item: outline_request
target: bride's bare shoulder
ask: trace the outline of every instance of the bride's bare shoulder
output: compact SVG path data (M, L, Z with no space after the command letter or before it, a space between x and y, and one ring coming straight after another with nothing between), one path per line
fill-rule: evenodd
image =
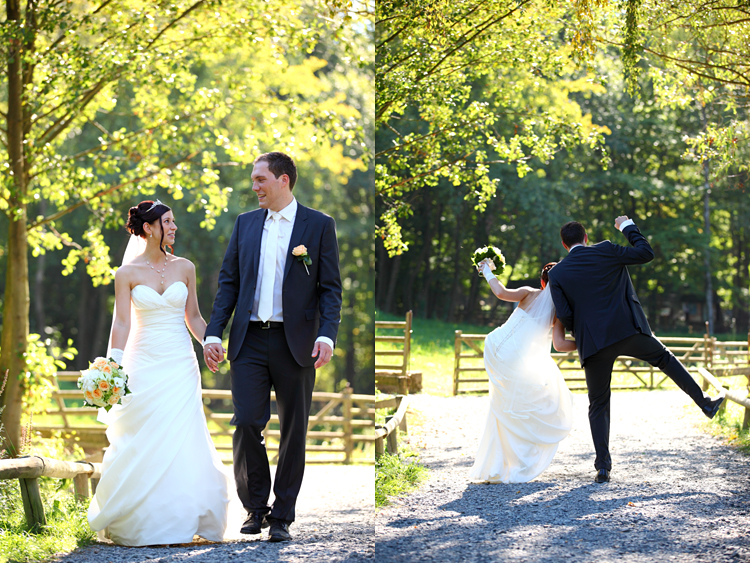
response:
M523 309L532 303L543 290L527 286L523 286L523 287L519 289L524 289L528 290L528 294L519 302L519 307Z
M170 261L178 268L188 270L195 270L195 265L188 259L180 256L170 255Z

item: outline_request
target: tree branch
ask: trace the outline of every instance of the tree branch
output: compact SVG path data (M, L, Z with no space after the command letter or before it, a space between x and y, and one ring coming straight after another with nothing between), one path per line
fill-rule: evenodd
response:
M82 99L80 104L76 104L73 110L64 115L59 118L41 135L40 140L41 144L48 143L63 131L86 107L106 85L106 84L120 76L118 75L109 80L102 79L99 83L87 92Z
M161 30L157 34L148 44L145 48L145 50L149 50L152 46L166 31L172 27L178 22L195 10L201 5L205 3L205 0L199 0L179 16L170 22Z
M431 175L440 170L448 166L450 166L458 162L465 161L476 150L472 150L467 154L452 161L446 162L442 165L431 170L407 178L380 191L375 195L385 195L389 191L422 177Z
M103 197L112 193L128 185L142 181L152 177L166 170L174 169L181 164L192 159L200 153L200 150L190 154L168 166L163 167L153 172L140 177L129 180L102 190L90 197L82 200L66 208L32 223L28 224L27 231L28 231L58 219L78 208L89 203L91 200Z

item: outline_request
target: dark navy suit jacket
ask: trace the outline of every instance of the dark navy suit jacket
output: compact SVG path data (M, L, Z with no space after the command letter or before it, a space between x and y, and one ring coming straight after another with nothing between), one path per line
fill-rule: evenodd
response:
M316 360L311 355L317 336L325 336L336 342L342 302L338 247L334 220L329 216L299 204L286 257L282 291L282 301L285 337L294 358L300 366L312 366ZM261 237L268 210L259 209L238 215L219 275L218 289L205 335L221 337L234 311L234 318L229 335L228 358L231 362L237 357L245 338L253 304L258 277ZM312 261L307 272L303 263L292 255L292 249L304 244Z
M651 331L627 270L627 265L647 263L654 258L654 252L646 239L635 225L631 225L622 230L632 247L619 246L607 240L594 245L573 248L567 256L549 271L550 290L556 309L556 315L574 336L582 366L586 359L602 349L637 333L651 335Z

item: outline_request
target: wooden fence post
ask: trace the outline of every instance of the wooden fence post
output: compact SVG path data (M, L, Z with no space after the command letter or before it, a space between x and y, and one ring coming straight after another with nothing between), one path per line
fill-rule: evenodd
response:
M745 408L743 423L742 424L742 429L745 430L750 426L750 408ZM747 340L748 349L747 356L747 364L750 365L750 331L749 329ZM750 373L746 376L747 382L748 396L750 399Z
M387 435L386 440L386 445L388 453L392 455L398 455L398 428L395 428L391 433ZM386 424L394 417L389 415L386 419Z
M458 391L460 368L461 339L462 334L462 330L456 330L455 333L454 356L454 365L453 388L453 396L458 395Z
M20 488L26 517L28 526L31 531L36 531L42 526L47 524L37 478L19 478Z
M83 501L89 497L89 478L88 474L83 473L76 476L73 480L75 495L76 500L79 502Z
M376 437L375 444L375 454L376 460L381 456L384 454L385 450L384 445L384 441L382 437Z
M349 464L351 463L353 448L352 423L352 397L353 390L347 383L347 387L342 391L343 421L344 443L345 452L344 463Z

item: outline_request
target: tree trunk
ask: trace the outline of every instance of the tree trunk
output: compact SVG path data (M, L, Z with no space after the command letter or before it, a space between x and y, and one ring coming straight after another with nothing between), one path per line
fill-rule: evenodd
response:
M455 322L456 318L456 311L459 300L459 282L461 278L461 274L460 269L463 238L463 229L465 210L465 205L462 204L460 212L456 216L456 223L453 240L454 244L453 253L453 277L449 294L449 306L447 318L448 322Z
M709 163L707 159L703 164L704 180L704 230L706 242L704 259L706 280L706 296L707 318L709 325L709 334L714 334L713 292L710 253L711 232L710 227L710 202Z
M421 237L422 246L418 257L412 264L407 282L405 287L404 300L404 311L410 310L415 311L414 288L415 281L421 272L421 265L426 263L429 269L429 259L432 248L432 240L434 229L431 219L432 205L432 201L428 199L424 210L420 211L427 219L425 222L425 228ZM420 289L419 293L422 294L430 289L425 284Z
M8 448L13 456L17 454L20 441L20 436L23 390L23 376L26 365L25 355L29 330L29 296L26 192L27 174L24 150L24 126L22 48L20 40L13 39L9 45L7 134L10 171L13 176L9 205L8 249L5 292L4 296L2 333L0 337L0 373L9 370L8 382L2 399L4 407L2 418ZM8 0L6 4L7 24L17 26L21 16L18 0Z
M709 324L709 334L714 334L713 294L710 252L711 235L710 224L710 202L709 161L707 158L703 163L704 187L704 225L705 247L705 254L704 258L706 282L706 300L707 320ZM705 106L701 106L700 110L704 128L707 127L707 119Z
M401 259L402 255L397 255L393 260L393 265L391 269L388 290L384 308L385 311L389 313L395 313L394 308L394 301L396 286L399 281L399 275Z

